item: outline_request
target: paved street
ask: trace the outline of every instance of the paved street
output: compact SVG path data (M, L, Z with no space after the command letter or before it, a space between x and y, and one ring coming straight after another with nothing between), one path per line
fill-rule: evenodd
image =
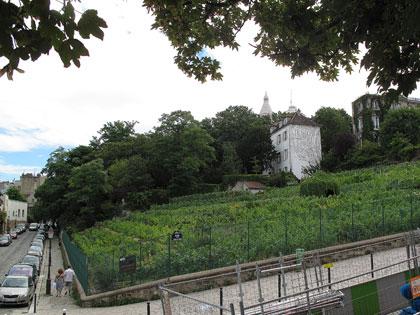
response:
M21 261L21 260L26 254L32 240L36 232L27 231L22 234L20 234L16 240L13 240L13 242L10 246L6 247L0 247L0 281L3 281L5 273L9 270L11 266ZM7 314L18 314L27 313L28 307L14 307L10 308L0 307L0 315Z

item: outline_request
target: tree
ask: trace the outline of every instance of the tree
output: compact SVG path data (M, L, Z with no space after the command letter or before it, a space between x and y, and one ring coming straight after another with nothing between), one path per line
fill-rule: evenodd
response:
M91 142L91 146L96 147L104 144L124 141L134 137L135 135L135 125L139 122L135 121L123 121L117 120L119 121L109 122L105 123L103 127L98 131L99 137L93 137Z
M12 186L7 189L6 194L8 195L9 199L14 200L26 202L26 200L19 190L18 188Z
M351 134L352 129L351 124L351 117L342 109L337 109L329 107L321 107L315 114L314 120L321 126L321 142L322 150L324 154L326 153L334 147L335 140L338 134Z
M80 14L73 7L72 0L64 1L61 10L55 10L51 8L50 1L39 0L7 1L1 0L0 5L0 57L6 58L8 62L0 71L0 77L6 74L10 81L13 77L14 71L23 72L19 67L19 61L30 59L34 61L44 54L48 54L52 48L58 53L65 67L69 67L72 63L80 68L80 56L89 56L89 51L78 38L88 39L92 36L103 39L104 34L102 29L107 27L106 22L98 16L96 10L87 10Z
M389 158L393 160L406 160L411 159L420 148L420 109L402 108L403 109L390 110L385 116L384 122L383 122L380 129L380 140L381 144L385 149Z
M380 139L383 146L386 147L391 143L393 137L398 133L399 135L405 137L412 145L420 144L420 109L401 108L403 109L391 110L385 115L384 121L380 127Z
M420 54L420 28L418 22L420 11L420 2L416 0L373 1L343 0L264 1L242 0L210 1L170 1L144 0L144 5L154 17L155 21L152 27L163 32L177 51L175 62L182 71L202 82L208 79L221 80L220 62L205 52L220 46L238 50L237 35L247 21L257 24L258 32L253 42L254 54L270 59L276 64L290 67L292 77L299 76L308 71L315 72L322 80L331 81L337 80L340 67L351 73L363 51L360 63L369 73L367 84L376 83L379 87L379 91L393 91L407 95L416 88L416 84L420 77L420 66L418 62ZM366 50L360 50L363 45Z
M69 189L65 196L69 205L69 209L67 209L67 216L72 219L75 224L82 227L90 227L97 221L101 221L110 218L115 214L111 211L105 211L108 209L104 205L108 198L111 187L108 182L108 178L103 165L103 160L97 159L72 169L71 175L68 181L68 187Z
M169 114L163 114L160 120L161 124L151 136L152 145L150 161L152 175L155 181L157 186L168 188L172 195L180 195L194 192L200 179L199 177L200 171L213 161L215 157L214 152L214 148L210 145L213 141L212 137L200 125L193 117L190 112L180 111L176 111Z
M253 170L254 163L253 158L257 159L257 164L262 168L267 168L274 155L274 151L270 136L269 122L264 118L260 117L254 113L248 108L244 106L230 106L225 110L217 113L215 118L202 122L218 144L217 149L223 150L223 144L229 142L233 147L237 155L241 162L241 171L251 173ZM223 152L217 155L223 158Z

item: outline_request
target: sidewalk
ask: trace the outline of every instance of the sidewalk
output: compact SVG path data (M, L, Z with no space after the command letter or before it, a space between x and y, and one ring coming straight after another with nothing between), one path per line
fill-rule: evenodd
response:
M63 309L66 309L66 314L69 315L78 314L101 315L147 315L147 303L138 303L120 306L110 307L86 308L79 307L74 299L68 295L60 297L55 296L55 290L51 289L53 295L46 295L46 283L48 272L49 239L45 243L44 259L42 264L40 277L36 291L37 297L36 310L36 314L47 315L59 315L63 314ZM58 269L61 268L65 269L63 265L63 261L57 238L52 239L51 254L51 275L52 283ZM150 304L151 314L156 315L162 315L161 301L152 301ZM33 314L35 310L34 304L33 302L28 313Z
M51 288L51 295L46 295L46 281L48 277L49 247L49 240L47 239L44 246L44 256L39 280L36 291L37 296L36 309L34 303L32 303L29 313L34 313L35 309L37 314L62 314L62 310L64 309L68 310L68 315L71 311L81 309L76 304L73 298L68 295L60 297L55 297L56 293L55 289ZM52 288L55 276L59 268L66 269L63 263L61 252L58 244L58 240L56 237L51 240L51 267L50 271L51 277L51 286ZM71 312L75 314L77 312Z

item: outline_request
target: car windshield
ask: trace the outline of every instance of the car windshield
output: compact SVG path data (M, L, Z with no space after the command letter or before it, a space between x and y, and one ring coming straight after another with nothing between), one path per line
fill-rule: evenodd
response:
M17 267L12 267L9 272L8 275L15 275L28 276L32 276L32 271L33 273L32 267L27 266L15 266Z
M8 240L8 237L6 236L2 236L1 235L0 240Z
M8 277L3 281L2 286L3 287L16 287L23 288L28 287L28 279L26 278L22 278Z
M30 250L39 251L42 249L38 246L32 246L31 245Z

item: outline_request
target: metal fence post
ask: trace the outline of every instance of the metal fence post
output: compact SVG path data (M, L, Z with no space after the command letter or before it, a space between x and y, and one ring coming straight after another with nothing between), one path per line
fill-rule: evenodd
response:
M147 303L147 315L151 315L150 304L149 300Z
M212 267L212 228L210 225L209 230L209 256L208 261L209 259L208 263L210 270Z
M284 221L285 223L285 244L286 254L288 251L288 215L287 210L288 212L287 208L284 213L285 217Z
M374 263L373 256L373 252L370 252L370 258L371 266L371 270L374 270ZM374 272L371 273L372 278L374 278Z
M381 202L382 214L382 229L383 235L386 235L385 228L385 212L383 202Z
M322 244L322 209L323 208L319 207L319 244L318 248L321 248Z
M413 194L411 194L410 199L410 228L413 229Z
M171 274L171 236L169 233L168 240L168 276L172 275Z
M352 202L351 207L351 232L352 230L351 239L353 241L355 241L355 237L354 222L354 205Z
M235 312L233 303L230 304L230 309L231 315L235 315Z
M220 315L223 315L223 287L219 288L219 300L221 308L220 309Z
M251 260L250 259L250 223L248 218L247 220L247 261Z

